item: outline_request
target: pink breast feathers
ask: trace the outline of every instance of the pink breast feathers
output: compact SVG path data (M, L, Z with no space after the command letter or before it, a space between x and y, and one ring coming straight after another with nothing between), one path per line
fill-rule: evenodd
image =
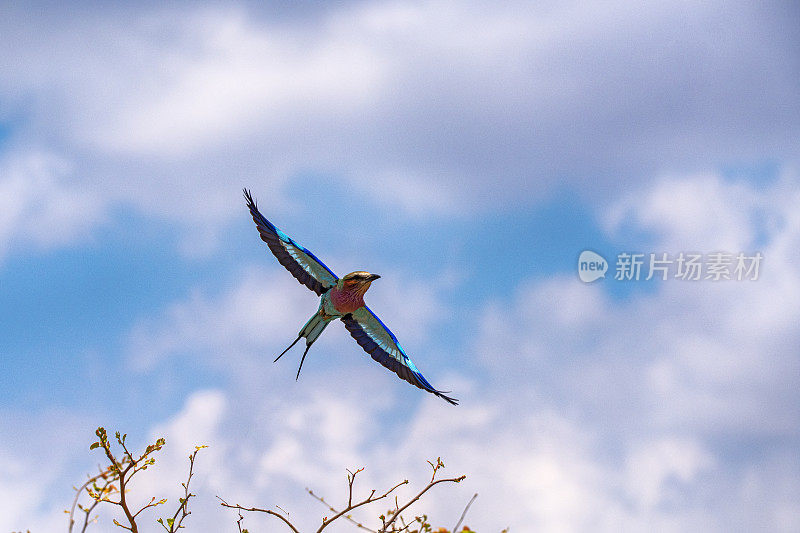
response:
M337 312L344 314L351 313L355 311L359 308L364 305L363 293L356 290L350 290L344 289L340 290L336 287L331 289L331 300Z

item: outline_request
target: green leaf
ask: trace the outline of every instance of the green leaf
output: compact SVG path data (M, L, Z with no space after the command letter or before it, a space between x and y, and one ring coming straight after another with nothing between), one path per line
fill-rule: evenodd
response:
M100 443L99 442L95 442L90 445L90 450L92 450L99 447L100 445Z

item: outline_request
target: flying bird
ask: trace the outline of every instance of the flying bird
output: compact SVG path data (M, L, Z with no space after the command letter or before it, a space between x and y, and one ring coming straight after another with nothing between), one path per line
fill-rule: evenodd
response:
M432 387L406 354L395 336L364 302L364 294L379 275L363 271L352 272L340 278L312 253L277 228L260 213L249 190L244 189L244 195L250 212L262 239L281 264L301 283L321 297L319 309L305 324L292 344L276 358L276 362L302 338L306 338L306 346L297 373L297 380L308 350L332 320L340 319L357 343L375 360L394 372L402 379L455 405L459 401Z

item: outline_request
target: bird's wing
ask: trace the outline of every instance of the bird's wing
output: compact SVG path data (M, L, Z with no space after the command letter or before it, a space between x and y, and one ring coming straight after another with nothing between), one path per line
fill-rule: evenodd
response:
M445 400L453 405L457 405L458 400L450 397L435 388L430 384L407 356L394 335L372 311L367 306L363 306L354 312L344 316L342 320L350 334L365 351L375 360L394 372L402 379Z
M281 264L301 283L319 295L323 293L338 282L338 277L320 260L315 255L281 231L270 222L260 213L254 200L249 190L244 189L244 194L248 207L262 239Z

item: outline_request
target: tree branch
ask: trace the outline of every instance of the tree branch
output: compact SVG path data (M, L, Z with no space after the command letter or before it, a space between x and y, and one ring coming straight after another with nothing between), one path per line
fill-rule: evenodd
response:
M255 512L261 512L278 518L284 522L294 533L299 533L298 529L284 516L274 511L268 509L254 508L256 507L247 508L237 504L233 505L229 504L217 495L217 498L221 501L221 505L228 508L235 509L242 511Z
M431 480L426 487L421 490L417 495L404 505L396 510L388 521L384 522L383 526L379 533L386 533L388 526L392 525L401 513L418 500L423 495L434 486L440 483L449 482L459 483L465 479L465 475L455 478L450 478L435 480L435 476L440 468L445 468L441 458L437 458L437 461L435 465L430 461L428 461L433 470Z
M458 528L462 523L469 509L472 504L476 499L479 494L475 493L466 506L461 515L456 525L452 530L453 533L457 532Z
M189 487L193 474L193 468L196 457L199 450L208 447L203 445L195 447L195 451L189 455L189 461L190 463L188 477L186 482L181 484L184 488L184 497L179 499L179 506L171 518L166 518L166 525L161 517L156 521L169 533L174 533L183 528L182 523L185 518L192 512L188 510L188 500L195 495L189 491Z
M89 477L87 481L79 488L75 488L76 494L69 512L69 524L68 533L72 533L75 523L75 510L77 508L84 512L84 518L81 533L85 533L90 521L91 514L97 505L112 492L117 489L112 484L115 477L112 476L110 467L103 470L98 467L99 473L94 476ZM79 499L85 491L92 499L92 504L87 507L79 504Z
M352 510L367 504L383 499L399 487L408 483L408 479L398 483L379 496L378 497L374 497L376 491L373 489L367 498L355 504L352 504L352 488L356 475L364 469L362 468L353 473L348 473L348 482L350 495L348 501L348 506L329 519L324 519L322 524L318 529L316 533L320 533L331 523Z
M336 514L340 512L333 507L323 498L317 495L310 489L306 488L308 494L324 505L332 512ZM370 529L354 519L349 515L344 515L344 518L360 529L373 533L378 533L377 530Z
M149 457L152 452L159 451L164 445L166 441L162 438L157 439L155 443L147 446L144 453L136 459L126 446L127 435L116 432L115 437L117 442L123 451L123 456L119 459L113 455L111 444L105 428L100 427L95 431L99 440L91 445L89 449L101 448L110 464L107 471L111 479L105 488L117 488L109 484L116 480L119 484L119 500L115 501L109 498L110 490L91 490L86 484L84 487L96 503L107 502L119 506L127 519L128 525L122 524L114 518L114 524L133 533L138 533L138 526L135 519L143 510L165 503L165 499L156 501L154 497L144 506L136 511L132 511L127 500L127 485L135 474L156 462L154 458ZM88 517L84 527L84 531L88 522Z

